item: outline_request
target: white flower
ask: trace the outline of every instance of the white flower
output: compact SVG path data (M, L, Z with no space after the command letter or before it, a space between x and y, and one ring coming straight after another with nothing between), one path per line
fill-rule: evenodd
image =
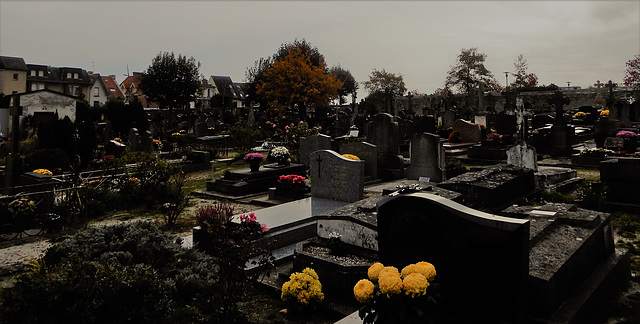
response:
M282 146L278 146L271 150L270 155L272 157L276 159L285 158L287 158L289 155L290 154L288 149L286 147Z

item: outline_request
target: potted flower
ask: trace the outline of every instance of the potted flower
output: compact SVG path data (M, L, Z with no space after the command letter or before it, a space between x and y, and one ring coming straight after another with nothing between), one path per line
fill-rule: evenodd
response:
M289 276L290 280L284 283L281 290L281 298L284 302L289 304L291 309L295 310L301 313L313 308L324 300L324 295L322 291L322 285L316 272L311 268L306 267L302 272L295 272Z
M301 198L308 190L307 182L305 177L299 175L291 174L289 175L284 175L280 176L276 184L276 195L289 198Z
M359 315L365 324L377 322L384 323L429 323L432 315L432 311L437 304L432 293L437 284L432 284L436 274L435 266L427 262L420 262L406 266L400 272L396 267L385 266L378 262L370 267L367 272L369 279L363 279L357 282L353 289L355 298L364 305L359 311Z
M269 157L275 160L276 160L279 165L288 165L290 162L290 153L288 149L283 146L279 146L272 149L269 154Z
M258 171L260 166L260 163L264 160L264 156L262 154L258 153L248 153L243 158L245 162L249 163L251 171L254 172Z
M634 152L636 151L637 141L637 135L635 132L624 130L620 130L616 135L616 137L622 138L624 142L623 146L623 150L629 152Z

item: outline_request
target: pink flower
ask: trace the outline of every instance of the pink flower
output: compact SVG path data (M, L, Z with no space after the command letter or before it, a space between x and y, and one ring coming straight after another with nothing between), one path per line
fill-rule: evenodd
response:
M268 229L270 228L267 228L266 224L261 223L260 226L261 224L261 228L263 233L270 230Z
M318 130L322 130L322 127L320 126L319 125Z
M301 121L300 120L299 125L303 125L303 121Z
M276 124L272 124L274 125L271 127L276 128Z

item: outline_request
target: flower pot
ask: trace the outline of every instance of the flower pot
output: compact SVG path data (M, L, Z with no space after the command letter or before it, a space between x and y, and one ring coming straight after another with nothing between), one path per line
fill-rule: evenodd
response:
M260 163L259 162L255 163L257 162L251 162L249 166L250 166L250 168L251 172L255 172L259 171L260 167Z
M291 161L291 159L287 157L288 158L282 158L277 160L278 165L289 165Z

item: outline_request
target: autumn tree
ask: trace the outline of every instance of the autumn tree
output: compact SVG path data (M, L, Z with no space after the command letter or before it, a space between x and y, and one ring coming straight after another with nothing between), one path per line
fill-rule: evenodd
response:
M298 109L301 120L306 120L306 107L313 105L317 107L327 106L330 100L338 97L338 90L344 85L332 75L326 72L324 61L319 61L319 66L313 66L310 52L304 52L302 48L288 49L288 54L282 58L275 61L264 73L264 79L258 83L256 93L264 98L270 108L280 112L287 108L293 108Z
M527 73L528 65L527 61L521 53L514 62L514 69L515 73L512 74L515 76L515 81L509 85L510 87L515 89L522 88L531 87L535 87L538 82L538 78L535 74L531 73Z
M340 104L342 104L346 102L345 96L351 95L354 101L357 94L358 84L353 76L348 69L344 69L339 65L329 69L329 73L333 75L335 78L343 83L343 85L338 91L338 96Z
M640 88L640 55L636 55L634 58L626 62L626 66L625 75L623 81L624 85L629 86L633 86L636 88Z
M369 76L369 80L362 83L364 86L370 93L370 97L372 95L380 96L384 98L385 111L391 111L391 104L394 98L399 96L403 96L407 89L403 80L403 76L400 74L397 75L392 73L387 72L383 69L381 70L374 69Z
M202 87L201 81L203 77L200 73L200 63L195 61L193 57L188 58L180 54L176 58L173 52L161 52L153 59L151 64L144 73L140 84L140 88L150 101L158 102L161 107L178 108L186 108L188 104L196 99L197 94L201 91Z
M455 87L459 91L463 93L470 93L471 89L477 88L481 82L486 86L487 90L499 90L499 83L488 69L484 65L486 54L478 52L477 48L470 48L468 49L462 49L460 54L458 55L456 63L449 71L445 81L445 87L450 88Z

